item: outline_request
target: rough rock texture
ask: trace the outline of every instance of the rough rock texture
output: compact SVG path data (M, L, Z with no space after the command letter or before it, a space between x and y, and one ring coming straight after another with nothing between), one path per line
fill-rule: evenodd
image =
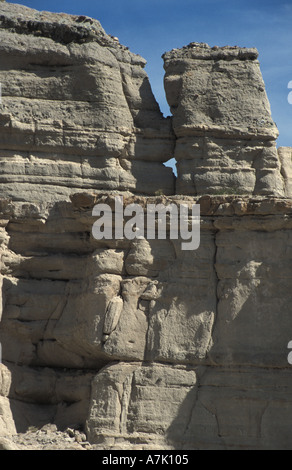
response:
M101 448L147 447L192 448L254 448L289 447L290 439L287 427L291 426L290 374L287 361L287 345L290 339L291 321L292 201L269 198L204 197L198 200L202 211L201 245L197 251L181 251L178 241L165 240L97 241L88 235L92 224L91 209L97 201L110 203L113 197L78 194L69 202L48 205L46 215L30 204L30 219L27 204L12 202L3 208L4 216L11 221L6 228L7 239L2 254L2 276L4 304L1 326L1 339L6 367L3 366L1 392L7 429L4 433L24 432L28 426L40 426L52 421L61 429L85 425L89 441ZM154 200L134 197L141 205ZM163 202L183 201L176 196ZM193 203L195 199L188 197L183 202Z
M161 190L166 194L173 194L174 181L171 169L161 165L172 156L173 137L169 120L164 119L154 98L144 68L146 61L141 57L131 53L127 49L105 33L98 21L82 16L58 15L44 12L40 13L19 5L1 4L0 19L0 77L3 98L0 117L0 137L1 141L0 180L4 187L2 194L21 200L57 200L69 195L72 190L91 189L130 191L146 194Z
M181 194L251 194L284 196L285 192L275 140L278 135L278 131L271 117L270 107L266 94L264 84L257 59L258 53L256 49L247 49L235 47L211 48L207 44L192 43L179 50L175 49L164 54L165 80L166 95L173 114L173 127L177 138L175 154L178 164L177 192Z
M174 118L162 118L143 68L145 61L105 34L97 20L34 11L18 5L0 3L0 77L3 93L0 115L0 156L1 174L0 225L1 285L0 338L3 360L0 366L0 449L184 449L291 449L292 401L291 395L292 377L287 357L292 328L292 185L291 148L276 149L277 130L272 120L255 49L213 48L195 43L164 55L166 92ZM93 239L93 206L104 202L114 209L115 195L124 195L124 206L135 202L146 211L148 204L201 204L200 246L197 250L183 251L180 240L167 239ZM174 154L178 161L178 178L175 192L172 172L162 164Z
M278 152L281 164L281 169L282 175L284 179L285 191L285 196L292 198L292 148L288 147L279 147Z

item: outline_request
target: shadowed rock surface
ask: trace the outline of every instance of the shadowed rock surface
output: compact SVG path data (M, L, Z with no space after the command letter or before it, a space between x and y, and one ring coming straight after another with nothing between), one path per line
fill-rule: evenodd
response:
M144 68L146 61L106 34L99 22L88 17L38 12L22 6L0 2L0 81L2 85L2 103L0 107L0 243L1 265L0 340L3 354L0 366L0 449L41 449L291 449L292 402L291 398L292 374L287 358L292 328L292 183L291 148L276 148L277 129L273 121L255 50L228 46L220 48L197 43L164 54L166 95L174 117L164 119L154 98ZM94 205L101 203L114 208L116 195L122 195L124 207L134 202L146 212L148 204L185 205L201 204L200 245L197 250L182 251L182 239L171 239L167 222L167 239L95 239L92 234ZM162 164L174 156L177 160L178 174L176 185L172 170Z

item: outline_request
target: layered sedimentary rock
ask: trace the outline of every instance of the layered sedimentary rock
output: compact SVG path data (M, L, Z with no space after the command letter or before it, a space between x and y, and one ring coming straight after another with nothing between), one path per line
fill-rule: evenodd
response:
M178 169L177 193L200 195L205 194L250 194L285 196L285 191L275 142L278 135L278 131L271 117L270 105L265 91L265 87L260 70L257 50L237 47L211 48L206 44L192 43L181 49L176 49L164 54L165 80L166 95L173 114L173 126L177 139L175 151Z
M98 449L291 449L290 431L292 423L291 374L287 346L291 338L292 228L291 148L276 149L277 128L273 124L255 49L215 48L195 43L165 55L165 85L174 118L162 118L143 68L145 60L133 54L104 32L98 22L89 18L39 12L16 5L0 3L0 79L3 91L0 119L1 200L0 205L1 288L0 341L3 362L0 366L0 435L5 437L53 422L60 429L83 428L90 443ZM200 248L183 251L181 238L170 237L170 219L166 218L166 239L147 239L147 222L143 239L94 238L92 230L95 219L92 209L98 204L107 204L115 212L115 197L122 194L124 207L134 203L147 212L148 204L186 206L201 205ZM172 172L162 164L174 154L178 162L176 193Z
M2 290L5 304L1 324L1 340L5 362L10 372L4 369L3 406L10 404L13 415L9 418L19 430L53 421L60 427L86 425L89 441L103 447L136 446L181 448L238 447L252 448L289 447L289 435L291 400L288 392L291 379L287 361L291 324L291 223L292 202L288 200L234 197L170 198L163 203L200 203L202 212L201 243L197 251L181 251L180 240L95 240L89 235L92 225L92 207L99 202L112 204L113 196L77 195L69 202L48 205L46 214L31 204L29 218L26 204L14 202L3 208L3 217L11 220L6 227L2 257ZM162 200L134 197L135 201L146 207L146 203Z
M166 194L174 193L172 170L161 164L171 158L173 139L169 120L164 119L154 98L144 68L146 61L141 57L133 54L104 32L98 21L82 16L59 15L31 10L22 6L3 3L0 9L0 59L1 63L0 78L3 96L0 119L1 153L1 183L5 184L3 193L21 200L57 199L69 195L73 188L130 191L146 194L161 190ZM15 189L17 183L17 195Z

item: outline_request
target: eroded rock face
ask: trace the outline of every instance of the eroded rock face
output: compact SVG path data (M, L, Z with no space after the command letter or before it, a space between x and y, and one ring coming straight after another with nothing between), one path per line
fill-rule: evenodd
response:
M234 47L212 48L205 44L192 43L181 49L176 49L164 54L165 80L166 95L173 114L173 126L177 139L175 153L178 165L177 193L182 194L251 194L284 196L285 192L275 140L279 134L271 116L270 105L265 91L265 87L260 70L257 50Z
M171 169L161 165L172 156L173 139L170 120L164 119L154 98L144 68L146 61L141 57L133 54L105 33L98 21L82 16L59 15L45 12L38 12L19 5L2 4L0 14L0 54L1 66L0 77L3 99L0 116L2 194L21 200L57 200L68 196L74 189L94 189L128 191L151 195L158 190L171 195L174 190L174 180Z
M2 293L4 301L0 334L7 369L3 368L2 389L6 434L16 428L23 431L27 425L40 426L52 421L61 427L86 425L88 440L99 448L157 447L182 448L254 448L289 447L286 418L283 425L283 414L290 412L291 402L287 393L290 377L287 362L287 345L290 339L292 200L233 197L183 198L184 203L200 202L202 214L200 248L194 251L182 251L179 240L126 240L96 241L89 234L92 223L91 209L96 202L109 202L114 197L76 194L70 203L49 204L43 213L39 207L16 202L3 205L3 220L11 219L4 232L2 254ZM133 198L143 206L159 198ZM183 200L173 196L163 203L179 203Z
M3 362L0 366L0 435L4 448L31 443L31 434L6 443L7 437L52 423L58 430L83 429L93 449L291 449L290 431L292 411L290 366L287 360L291 329L292 235L291 148L276 149L277 130L272 120L255 49L215 48L196 43L164 55L166 92L174 117L163 119L143 69L145 62L105 33L97 21L86 17L37 12L22 6L0 3L0 80L4 88L0 115L0 142L1 188L0 211L1 288L0 335ZM200 246L195 250L182 250L182 240L170 238L168 223L166 239L95 239L92 234L94 205L101 203L114 208L115 195L122 194L124 206L136 203L146 212L148 204L201 205ZM178 161L178 178L175 192L172 172L162 164L174 154Z
M290 198L292 197L292 149L289 147L279 147L278 152L281 164L281 169L282 175L284 179L285 193L286 196Z

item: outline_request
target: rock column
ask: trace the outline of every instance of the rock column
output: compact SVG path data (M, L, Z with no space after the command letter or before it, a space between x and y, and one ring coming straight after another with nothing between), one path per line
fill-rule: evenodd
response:
M173 115L173 127L177 139L175 154L178 169L177 194L200 195L243 194L284 196L283 179L280 172L280 162L277 154L276 141L278 130L272 119L270 107L261 73L256 49L233 47L210 47L206 44L192 43L180 49L176 49L164 54L165 80L166 95Z

